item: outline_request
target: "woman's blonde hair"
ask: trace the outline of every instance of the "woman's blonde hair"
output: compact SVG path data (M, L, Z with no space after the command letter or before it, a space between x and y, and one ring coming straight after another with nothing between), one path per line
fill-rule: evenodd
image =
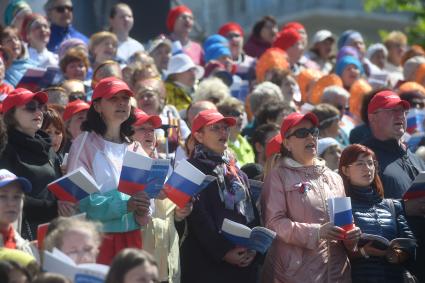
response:
M84 231L90 233L93 237L93 239L97 246L100 245L102 236L100 230L101 232L101 224L99 223L76 218L62 217L58 217L50 223L43 246L44 250L52 251L54 247L59 249L63 246L63 236L70 231Z
M116 45L118 45L118 41L117 36L113 33L106 31L102 31L94 34L90 37L89 44L89 53L93 58L94 56L94 51L95 47L101 43L103 41L107 39L112 39Z

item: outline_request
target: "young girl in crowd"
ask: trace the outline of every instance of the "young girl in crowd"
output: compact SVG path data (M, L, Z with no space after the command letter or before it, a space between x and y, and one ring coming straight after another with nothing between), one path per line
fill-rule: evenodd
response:
M396 238L414 238L405 218L403 208L399 201L384 198L384 189L378 173L377 162L375 155L372 150L362 145L354 144L347 147L342 153L339 166L339 172L344 182L346 195L351 197L353 215L355 224L365 233L381 236L390 241ZM412 282L403 280L407 274L407 270L403 265L409 257L412 258L414 249L402 249L394 248L387 250L383 250L375 247L372 242L368 242L367 244L359 248L358 252L350 252L353 282Z
M122 80L111 77L101 80L93 91L92 103L87 114L87 119L82 125L83 133L74 140L69 155L68 172L72 171L82 166L95 180L100 187L100 192L92 194L79 202L79 208L81 212L86 212L88 219L100 221L103 225L103 231L105 235L100 251L98 263L109 264L117 253L124 248L129 247L142 248L140 226L149 222L149 209L150 203L146 194L142 191L130 198L117 190L124 156L127 150L146 154L139 142L132 142L131 137L134 133L132 126L135 119L134 110L130 104L130 98L134 94Z
M51 144L55 152L62 158L62 150L66 143L66 132L64 124L62 118L58 112L53 108L49 106L44 114L43 124L41 129L46 132L50 136Z
M60 161L53 149L49 140L49 136L44 132L40 130L43 122L43 112L46 110L47 94L43 92L33 93L27 89L19 88L8 95L3 104L3 118L7 127L8 143L0 159L0 168L5 168L19 176L26 177L32 184L32 191L26 193L26 197L24 201L24 208L23 221L21 229L21 233L24 238L35 241L37 225L48 222L55 218L58 213L58 205L55 197L47 188L47 184L57 179L61 176Z
M227 143L230 131L230 127L236 125L236 120L232 117L225 117L216 110L203 110L192 121L192 134L195 140L195 149L188 161L205 174L216 176L217 180L212 182L200 194L197 200L193 204L193 210L187 218L187 236L184 240L181 248L182 270L182 282L256 282L257 265L255 259L257 253L242 247L237 247L221 235L221 228L224 218L252 227L259 225L259 217L252 199L246 175L236 167L234 158L227 151Z
M261 195L261 204L264 226L276 232L277 236L266 257L263 271L262 282L350 282L350 269L346 250L353 250L360 235L360 230L355 228L345 234L343 229L332 224L329 219L326 203L328 198L345 196L341 178L324 165L324 162L316 158L317 139L319 132L317 128L319 123L317 117L311 113L303 115L299 113L292 113L284 119L281 128L282 143L281 152L281 157L266 178Z
M21 250L31 255L33 255L29 242L23 239L13 227L13 223L17 220L22 212L24 193L29 193L32 188L31 183L25 178L16 176L12 173L5 169L0 169L0 247L5 248Z
M105 280L105 283L134 283L138 282L149 283L156 283L160 282L158 279L158 273L157 264L153 258L150 254L142 250L134 249L126 249L122 251L115 257L108 274Z

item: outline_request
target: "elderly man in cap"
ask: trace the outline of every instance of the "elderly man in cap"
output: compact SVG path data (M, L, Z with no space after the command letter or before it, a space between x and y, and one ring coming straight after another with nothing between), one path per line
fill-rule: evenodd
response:
M410 106L408 102L403 100L395 93L389 90L382 90L373 97L368 106L368 118L373 137L363 143L374 151L379 162L380 174L383 184L385 197L401 199L410 186L415 178L420 172L425 170L425 165L423 161L412 153L402 142L402 137L406 130L406 113ZM403 200L404 207L408 222L418 241L417 254L414 271L422 283L425 280L423 267L423 263L425 259L425 251L424 246L425 242L425 197L420 197L413 199Z
M73 5L71 0L48 0L44 6L47 17L51 24L51 34L49 42L47 46L49 51L57 53L60 45L63 41L71 38L75 38L80 39L87 44L88 42L88 38L73 27L72 28L73 12Z

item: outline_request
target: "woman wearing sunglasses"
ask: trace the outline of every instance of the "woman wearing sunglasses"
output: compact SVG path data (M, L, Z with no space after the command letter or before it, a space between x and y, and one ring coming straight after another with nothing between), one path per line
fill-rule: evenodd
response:
M217 180L209 184L200 194L197 200L193 201L193 209L190 215L186 218L188 231L187 236L184 240L181 248L182 270L182 283L203 282L207 283L218 282L228 283L235 282L256 282L257 265L255 259L256 253L243 247L236 247L221 234L221 229L224 218L252 227L259 224L258 214L252 199L246 175L236 167L234 158L227 152L230 127L236 125L236 120L232 117L225 117L216 110L204 110L194 117L192 124L192 132L196 145L189 162L206 174L216 176Z
M33 187L32 191L26 194L24 204L23 223L21 229L21 233L24 238L35 241L37 225L50 221L56 217L58 213L58 207L56 199L53 195L47 188L47 184L53 181L61 176L60 163L57 155L51 145L49 137L47 134L40 130L43 122L43 113L46 109L46 103L48 99L47 94L43 92L33 93L27 89L19 88L9 94L3 103L3 118L8 130L8 143L4 152L0 159L0 168L5 168L17 175L27 178L31 183Z
M78 206L81 212L87 213L87 218L99 221L103 224L103 231L105 235L99 252L98 263L110 264L114 256L121 250L127 247L142 248L142 239L140 227L149 221L150 203L148 196L143 191L131 197L122 193L117 190L124 156L127 151L133 151L146 155L140 143L132 141L131 137L134 133L132 125L135 121L134 109L130 103L130 97L134 95L125 82L113 77L109 77L99 81L93 92L92 103L87 113L87 117L81 126L83 131L73 142L69 154L68 173L82 166L95 180L100 188L100 192L91 195L79 201Z
M346 232L341 228L330 223L327 208L327 198L344 197L344 188L341 178L324 165L324 162L316 158L317 152L317 138L319 134L317 117L311 113L303 115L299 113L292 113L284 119L281 128L282 143L281 156L274 168L266 177L261 196L262 215L265 227L277 232L277 236L266 257L263 270L262 282L350 282L350 270L345 248L352 250L360 234L360 229L356 228Z
M345 149L342 153L339 166L339 172L344 182L346 194L351 197L353 215L355 224L365 233L381 236L390 241L395 238L414 238L405 218L402 206L399 201L383 198L384 190L376 167L377 161L374 152L365 146L357 144L353 144ZM352 272L352 282L415 282L413 281L403 281L404 275L407 275L407 271L403 265L409 257L413 256L414 247L407 249L393 249L385 250L385 248L377 246L377 243L370 241L359 245L359 251L350 253L350 257Z

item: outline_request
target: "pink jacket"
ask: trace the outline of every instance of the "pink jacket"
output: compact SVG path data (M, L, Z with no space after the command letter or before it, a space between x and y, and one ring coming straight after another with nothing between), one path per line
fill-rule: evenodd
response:
M309 282L351 282L349 261L342 242L319 240L319 231L320 225L330 221L327 210L327 198L345 196L343 182L339 175L327 168L322 161L316 160L315 165L306 167L289 158L284 158L279 160L276 166L266 178L261 197L262 214L265 227L277 232L277 237L268 252L264 266L262 282L272 283Z

